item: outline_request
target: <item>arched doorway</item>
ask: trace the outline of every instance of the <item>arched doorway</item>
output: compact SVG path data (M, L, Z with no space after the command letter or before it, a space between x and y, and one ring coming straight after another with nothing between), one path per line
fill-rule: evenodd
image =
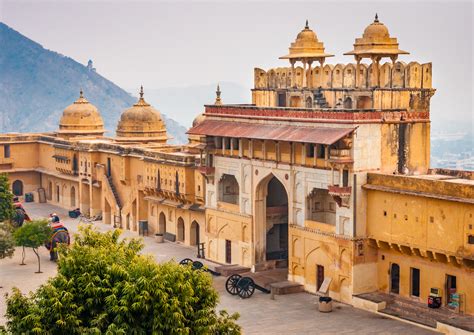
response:
M47 196L48 200L50 200L51 202L53 195L53 186L51 180L48 184L48 192Z
M70 190L70 201L71 207L75 207L76 205L76 197L75 188L73 185Z
M390 282L391 280L390 291L392 293L399 294L400 271L400 268L398 264L394 263L391 264L390 275Z
M23 194L23 182L20 180L15 180L12 185L12 191L15 196L22 196Z
M282 267L287 266L288 254L288 196L285 188L278 178L271 174L260 182L256 189L255 204L256 222L262 222L256 226L256 245L255 262L259 263L267 261L276 261L276 267Z
M59 204L60 200L60 186L58 185L56 185L56 202L58 202Z
M177 223L177 241L182 242L184 242L185 238L185 231L184 220L180 217L179 216Z
M199 244L200 242L200 230L199 224L195 221L193 221L190 228L190 245L192 245L194 246Z
M165 234L166 232L166 217L164 213L162 212L160 212L159 216L159 220L158 233Z

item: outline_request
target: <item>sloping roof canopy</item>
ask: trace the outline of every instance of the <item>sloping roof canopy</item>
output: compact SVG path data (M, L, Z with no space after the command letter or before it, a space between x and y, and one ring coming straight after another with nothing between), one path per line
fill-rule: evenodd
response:
M275 125L225 121L213 120L205 120L189 130L186 134L241 138L295 142L321 144L329 145L334 143L355 130L355 128L344 128L314 127L283 125Z

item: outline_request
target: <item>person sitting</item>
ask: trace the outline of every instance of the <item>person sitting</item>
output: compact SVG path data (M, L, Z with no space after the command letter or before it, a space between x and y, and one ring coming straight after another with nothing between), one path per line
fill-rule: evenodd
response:
M57 248L57 244L62 243L70 244L70 236L68 230L59 219L59 215L58 217L54 212L51 216L51 221L50 225L53 230L53 233L49 241L44 246L49 250L50 254L50 261L57 261L58 257Z

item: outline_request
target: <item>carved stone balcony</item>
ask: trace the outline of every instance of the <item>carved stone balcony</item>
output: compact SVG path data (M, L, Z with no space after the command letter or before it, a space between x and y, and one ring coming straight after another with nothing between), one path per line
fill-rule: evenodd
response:
M352 157L351 156L351 150L349 149L330 149L330 153L329 158L330 161L336 163L352 163L353 161Z
M328 190L330 195L331 195L338 205L340 207L349 207L349 203L352 189L352 187L348 186L347 187L343 187L336 185L331 185L333 186L328 186Z

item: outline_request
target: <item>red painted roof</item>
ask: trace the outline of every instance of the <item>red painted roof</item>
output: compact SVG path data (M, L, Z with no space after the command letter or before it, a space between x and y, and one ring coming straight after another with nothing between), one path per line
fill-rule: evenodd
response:
M269 140L295 142L323 144L330 145L347 135L355 130L353 127L349 128L312 127L288 125L275 125L252 123L211 120L205 120L186 132L192 135L202 135L241 138L264 140Z

